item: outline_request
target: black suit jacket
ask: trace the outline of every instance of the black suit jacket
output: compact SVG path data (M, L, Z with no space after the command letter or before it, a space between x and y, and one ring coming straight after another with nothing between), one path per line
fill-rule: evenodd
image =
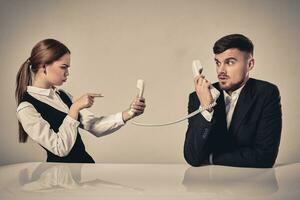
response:
M217 100L217 104L214 108L214 114L210 123L200 113L189 119L188 127L185 140L184 149L184 156L187 162L193 166L199 166L208 163L209 154L213 153L213 164L222 165L244 167L271 167L274 165L278 152L282 126L282 118L279 89L274 85L267 82L250 78L245 85L241 92L234 111L229 129L227 130L225 106L223 93L220 89L218 83L213 84L220 92L220 96ZM189 97L188 113L190 113L198 109L200 105L197 95L194 91Z

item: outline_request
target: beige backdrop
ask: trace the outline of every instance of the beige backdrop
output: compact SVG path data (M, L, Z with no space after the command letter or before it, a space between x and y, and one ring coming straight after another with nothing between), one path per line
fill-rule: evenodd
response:
M250 37L255 45L255 67L250 76L276 83L281 91L283 116L283 127L280 150L277 163L300 162L299 133L297 123L299 123L299 89L295 86L299 83L300 5L299 1L268 0L231 0L223 1L177 0L95 1L68 0L64 1L28 0L24 1L8 0L0 0L0 21L1 99L0 164L14 163L28 161L42 161L45 157L44 150L32 141L26 144L17 144L17 121L15 115L16 106L14 99L15 77L21 63L27 59L34 44L45 38L55 38L66 44L72 51L70 79L62 87L77 97L86 92L102 92L106 98L97 99L92 111L101 115L106 115L126 109L137 92L135 85L138 78L144 79L146 83L145 95L147 102L147 111L137 120L145 122L161 122L175 119L187 113L188 94L193 90L193 82L191 68L192 59L199 58L205 67L205 74L212 82L216 80L212 49L213 43L222 36L232 33L241 33ZM169 127L151 128L136 127L129 123L115 134L101 138L96 138L82 130L82 136L88 150L97 162L118 163L184 163L183 154L183 145L187 122L183 122Z

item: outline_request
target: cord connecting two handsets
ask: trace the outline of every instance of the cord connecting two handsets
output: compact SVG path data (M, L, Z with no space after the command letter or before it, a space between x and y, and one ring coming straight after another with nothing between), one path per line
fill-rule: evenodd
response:
M134 121L132 121L132 124L139 126L145 126L149 127L156 126L165 126L177 123L185 120L196 115L197 114L209 109L213 108L216 104L216 101L220 94L220 93L217 89L212 86L210 86L210 90L214 101L213 103L207 106L201 107L197 110L193 112L186 116L174 121L170 122L154 124L149 124L141 123ZM203 69L203 68L199 60L194 60L192 65L192 69L194 77L194 78L198 76L202 73ZM139 90L139 97L143 97L144 90L144 86L145 84L143 80L139 79L137 82L137 87ZM129 113L132 113L132 117L134 115L133 111L130 110Z

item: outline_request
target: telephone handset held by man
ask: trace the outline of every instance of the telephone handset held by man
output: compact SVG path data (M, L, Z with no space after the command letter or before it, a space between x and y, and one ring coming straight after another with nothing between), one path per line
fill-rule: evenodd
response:
M195 77L200 75L202 73L203 69L203 68L199 60L194 60L192 65L192 69L194 77L195 79ZM214 100L215 101L216 101L220 94L220 93L217 89L212 86L210 86L210 90L213 98Z

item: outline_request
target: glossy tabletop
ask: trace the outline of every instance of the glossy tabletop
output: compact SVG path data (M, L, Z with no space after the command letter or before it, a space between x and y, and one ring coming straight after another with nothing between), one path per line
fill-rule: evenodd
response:
M196 168L183 164L72 164L40 163L37 162L33 163L24 163L2 166L0 168L0 200L13 199L32 200L37 199L41 200L56 199L128 199L242 199L300 199L300 163L281 165L268 169L242 168L219 166L205 166Z

